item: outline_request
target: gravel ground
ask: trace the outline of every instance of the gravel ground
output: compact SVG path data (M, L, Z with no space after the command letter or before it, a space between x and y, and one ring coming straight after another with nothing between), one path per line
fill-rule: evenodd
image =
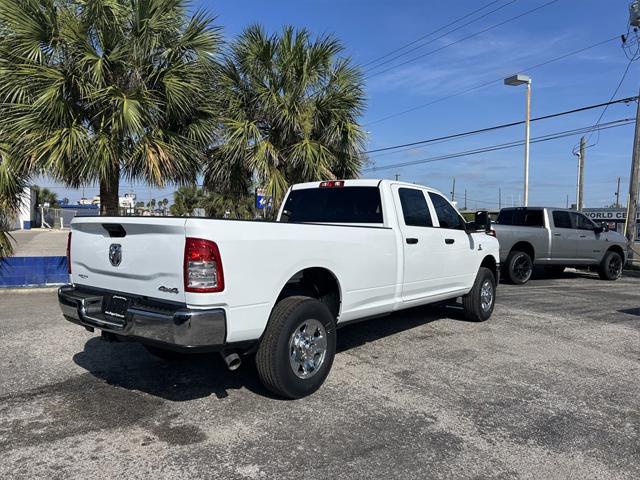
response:
M423 307L339 330L339 351L327 383L313 396L293 402L271 397L260 385L250 361L233 374L225 370L218 355L205 355L169 363L154 358L137 344L110 344L64 320L59 313L54 291L0 292L0 478L212 478L289 479L413 478L640 479L640 278L626 278L611 284L592 276L569 273L557 279L537 279L522 287L501 285L493 319L481 324L466 323L456 307Z

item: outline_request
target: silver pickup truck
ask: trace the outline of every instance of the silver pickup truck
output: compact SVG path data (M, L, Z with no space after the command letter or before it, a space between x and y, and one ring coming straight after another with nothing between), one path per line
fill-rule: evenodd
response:
M493 226L500 244L500 260L505 278L514 284L525 284L531 277L534 265L543 265L552 274L561 274L566 267L596 267L601 278L605 280L617 280L621 275L627 254L627 244L625 236L613 231L609 231L606 225L597 225L584 215L575 211L564 209L540 207L503 208Z

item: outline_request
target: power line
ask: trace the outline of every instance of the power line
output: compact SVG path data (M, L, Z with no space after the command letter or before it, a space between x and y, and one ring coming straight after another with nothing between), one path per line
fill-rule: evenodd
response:
M616 87L610 99L612 99L617 95L625 80L632 64L637 58L634 56L629 59L629 60L621 78ZM598 126L602 120L608 109L609 105L608 103L601 113L595 125ZM592 144L588 144L586 148L590 148L597 145L599 141L599 130L597 130L598 134L596 141ZM587 144L593 135L594 131L588 133L586 141L587 141ZM576 146L574 146L573 153L576 154Z
M424 35L413 41L403 45L393 50L362 65L362 67L366 67L371 64L376 62L404 49L405 48L415 44L416 43L457 23L465 18L473 15L477 13L502 0L495 0L480 8L473 11L443 26Z
M416 165L480 154L522 146L525 141L519 140L511 142L483 147L471 150L417 160L380 166L365 168L362 172L373 171L377 171ZM531 139L530 143L540 143L568 137L583 133L594 127L594 125L585 127L546 135ZM631 118L627 118L603 124L598 127L601 131L628 125L635 123L635 119Z
M501 77L469 88L416 106L381 118L365 124L366 127L418 110L455 97L460 96L496 83L502 82L505 76ZM518 72L534 70L547 65L584 52L611 42L615 40L619 40L621 36L618 35L586 47L581 48L555 58L537 64L522 68Z
M435 42L445 37L456 30L477 22L486 17L512 4L518 0L512 0L507 3L478 17L474 17L471 21L465 23L437 37L419 45L392 58L367 69L368 70L374 70L384 65L392 62L396 59ZM365 67L396 53L419 42L424 39L453 25L466 18L471 17L477 13L502 0L496 0L438 29L433 31L388 53L363 65Z
M365 76L366 79L382 74L394 69L438 52L467 40L478 36L482 34L516 20L558 2L560 0L551 0L551 1L532 9L486 28L462 38L438 48L412 58L383 70Z
M508 123L484 128L465 132L418 141L397 145L367 151L362 154L368 154L387 151L407 147L414 147L418 145L428 144L439 141L463 137L498 130L524 124L525 120ZM612 100L599 104L587 106L534 118L529 121L534 122L544 120L581 112L606 106L619 103L629 103L638 99L638 96Z

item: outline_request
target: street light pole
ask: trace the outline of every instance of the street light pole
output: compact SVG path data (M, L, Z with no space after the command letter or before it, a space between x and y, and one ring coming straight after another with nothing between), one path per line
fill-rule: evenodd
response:
M531 79L529 78L527 82L526 116L525 130L525 149L524 172L524 207L528 206L529 178L530 141L530 129L531 107Z
M526 75L518 74L504 79L504 84L510 86L517 86L526 84L527 88L526 95L526 108L525 131L525 148L524 171L524 181L523 204L524 206L528 206L529 176L529 163L530 141L530 128L531 106L531 78Z

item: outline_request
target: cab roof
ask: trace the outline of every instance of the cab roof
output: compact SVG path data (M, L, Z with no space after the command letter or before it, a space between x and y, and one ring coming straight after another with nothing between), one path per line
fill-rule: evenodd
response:
M437 193L442 193L437 190L426 186L407 182L383 179L348 179L346 180L335 180L338 181L344 182L344 187L352 187L356 186L365 187L379 187L383 185L397 185L409 187L419 187ZM296 184L291 187L292 190L299 190L304 189L319 188L322 182L320 180L315 182L311 182Z

